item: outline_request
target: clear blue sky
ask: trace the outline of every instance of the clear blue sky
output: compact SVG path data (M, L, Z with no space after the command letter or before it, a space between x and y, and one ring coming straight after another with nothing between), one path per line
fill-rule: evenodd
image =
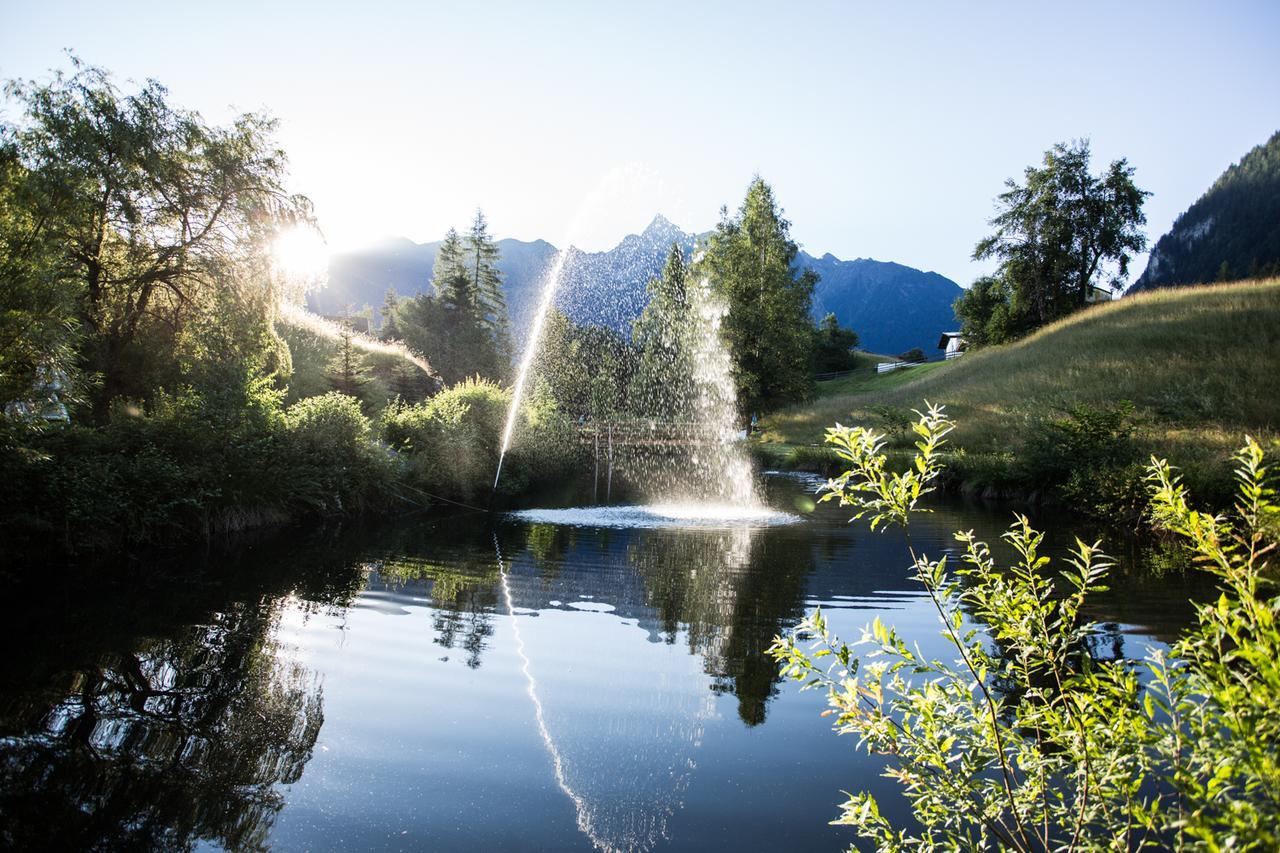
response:
M966 285L984 268L968 259L1003 184L1057 140L1091 137L1096 165L1122 155L1137 167L1137 184L1154 193L1147 206L1150 239L1155 240L1224 168L1280 127L1280 3L746 3L294 3L77 3L0 0L0 77L43 77L67 48L126 79L153 77L168 85L175 101L221 123L239 110L266 108L281 120L280 141L290 155L295 188L312 196L331 244L343 248L385 234L433 240L483 206L497 235L606 248L660 212L690 231L711 228L723 203L735 207L755 172L770 181L809 252L893 260L943 273Z

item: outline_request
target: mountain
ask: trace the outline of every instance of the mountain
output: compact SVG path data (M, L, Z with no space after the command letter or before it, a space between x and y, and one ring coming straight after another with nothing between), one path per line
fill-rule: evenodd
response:
M818 259L802 251L796 265L813 268L822 277L814 292L813 313L815 321L833 311L842 324L859 332L863 349L894 354L918 346L931 350L942 332L958 327L951 306L962 290L948 278L898 264L865 259L843 261L827 253ZM645 283L659 274L673 241L690 254L701 236L684 232L659 214L640 234L629 235L607 252L585 252L570 246L561 277L555 304L574 321L606 326L626 334L645 304ZM396 238L363 250L335 256L330 263L328 287L309 295L310 309L323 314L340 314L348 307L381 306L386 289L393 288L402 296L412 296L428 290L438 242L419 244ZM519 340L530 322L544 280L557 258L557 248L542 240L530 242L507 239L499 241L501 271L515 338Z
M1267 142L1256 147L1224 172L1192 206L1177 218L1171 231L1156 243L1145 270L1130 289L1129 293L1163 287L1214 281L1264 277L1280 273L1280 134L1279 130Z
M918 346L933 354L941 333L959 328L952 306L963 291L955 282L935 272L926 272L896 263L864 259L843 261L828 253L817 259L802 251L801 264L815 270L821 277L814 293L813 316L818 319L834 312L841 324L858 332L862 348L875 353L896 354Z

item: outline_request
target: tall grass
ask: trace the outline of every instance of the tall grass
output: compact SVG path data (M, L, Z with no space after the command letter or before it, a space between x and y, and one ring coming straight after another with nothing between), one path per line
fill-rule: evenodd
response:
M830 424L875 422L874 406L919 407L924 399L944 405L960 425L950 439L968 454L1006 457L1021 446L1031 423L1045 413L1079 404L1104 407L1126 399L1134 404L1141 446L1187 468L1191 480L1204 480L1225 461L1246 432L1265 442L1276 439L1280 417L1280 278L1263 281L1160 290L1098 305L1046 327L1016 343L968 353L963 358L926 369L916 368L880 377L851 377L834 393L768 416L762 424L765 441L816 445ZM1219 477L1206 483L1215 494L1230 485Z

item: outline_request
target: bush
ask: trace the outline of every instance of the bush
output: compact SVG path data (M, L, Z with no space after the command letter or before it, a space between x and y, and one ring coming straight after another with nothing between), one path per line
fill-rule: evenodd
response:
M488 493L495 475L512 392L488 380L477 378L462 381L424 402L410 406L397 402L390 405L381 418L385 441L409 456L408 473L411 484L431 494L471 502ZM572 425L549 396L534 394L523 408L501 478L500 491L514 493L561 473L574 455L575 443Z
M362 510L375 501L380 491L392 477L392 465L389 455L372 441L372 427L356 398L335 391L298 401L285 412L290 481L292 490L291 500L310 510L326 513L338 513Z
M922 348L916 347L903 352L898 356L899 360L906 362L917 362L925 360L925 354Z
M1133 404L1127 400L1108 407L1094 407L1081 403L1062 410L1058 417L1034 421L1029 429L1021 458L1022 478L1032 488L1047 488L1060 500L1083 513L1120 522L1136 523L1140 519L1145 501L1142 484L1143 475L1134 438L1136 427Z
M997 569L986 544L963 532L958 568L913 551L909 520L942 471L938 453L953 425L937 407L920 417L915 465L902 473L887 474L882 437L861 427L829 429L828 440L850 465L823 496L870 518L871 527L894 523L905 528L915 576L930 597L957 658L953 663L925 659L893 629L876 620L858 643L869 650L861 658L830 633L819 609L771 649L789 678L826 689L838 732L858 734L861 744L891 761L885 776L900 781L917 823L911 827L892 827L869 792L853 794L838 819L881 849L1134 849L1138 848L1277 849L1280 821L1280 603L1268 567L1280 511L1261 447L1250 438L1236 456L1239 497L1234 518L1192 511L1185 489L1166 462L1153 459L1149 469L1152 519L1222 583L1218 601L1197 607L1197 622L1166 654L1152 649L1145 663L1145 681L1129 662L1094 659L1090 652L1087 601L1103 587L1111 563L1097 545L1078 541L1065 566L1056 569L1038 552L1044 536L1019 516L1005 537L1019 555L1015 566ZM986 632L964 628L966 615L985 624Z

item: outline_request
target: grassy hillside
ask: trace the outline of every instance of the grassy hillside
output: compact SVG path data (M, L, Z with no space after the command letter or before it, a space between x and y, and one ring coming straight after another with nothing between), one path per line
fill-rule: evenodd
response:
M924 400L945 404L959 423L951 445L964 450L971 466L976 458L1010 465L1036 424L1078 403L1102 408L1126 400L1134 404L1140 449L1165 455L1187 469L1188 478L1218 489L1227 485L1219 473L1223 461L1247 433L1264 440L1275 440L1280 422L1280 278L1265 281L1156 291L1089 308L1014 344L970 353L955 361L878 376L859 375L823 384L818 399L774 414L763 420L762 440L791 445L818 445L826 427L835 422L888 425L895 411L921 406Z

